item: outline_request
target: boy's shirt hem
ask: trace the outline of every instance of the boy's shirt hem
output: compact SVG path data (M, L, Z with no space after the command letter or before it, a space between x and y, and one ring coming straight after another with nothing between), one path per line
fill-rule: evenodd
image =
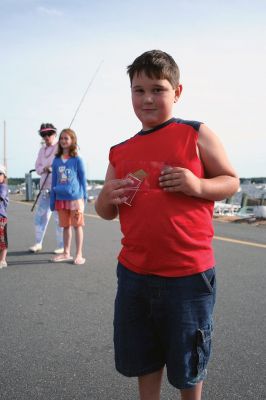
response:
M118 257L118 261L126 268L133 272L137 273L141 275L154 275L168 278L172 278L189 276L204 272L214 267L216 263L214 257L207 261L206 265L196 265L190 266L188 265L179 267L178 265L174 264L171 270L169 268L163 268L164 264L163 260L161 266L158 270L158 267L153 268L152 265L146 268L141 268L131 263L128 259L124 259L121 253Z

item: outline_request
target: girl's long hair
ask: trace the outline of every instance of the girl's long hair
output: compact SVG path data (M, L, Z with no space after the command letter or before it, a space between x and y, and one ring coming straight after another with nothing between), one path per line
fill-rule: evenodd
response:
M78 154L78 149L77 138L76 134L72 129L68 128L62 130L59 136L58 145L58 150L56 154L55 153L55 157L61 157L61 156L63 153L63 149L60 144L60 141L61 135L64 133L71 137L72 142L70 147L69 149L69 153L70 157L76 157Z

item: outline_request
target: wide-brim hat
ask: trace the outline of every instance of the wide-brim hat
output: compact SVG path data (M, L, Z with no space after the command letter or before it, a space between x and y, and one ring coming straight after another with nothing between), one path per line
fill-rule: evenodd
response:
M6 167L4 165L0 165L0 173L4 174L5 178L6 177L7 171L6 172Z

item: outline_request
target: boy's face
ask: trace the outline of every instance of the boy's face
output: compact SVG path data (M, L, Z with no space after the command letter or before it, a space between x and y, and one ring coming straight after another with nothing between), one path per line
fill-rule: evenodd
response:
M168 80L164 79L150 78L143 72L138 75L135 74L132 80L131 93L132 91L132 103L136 115L142 123L143 130L149 130L163 123L172 118L172 112L173 104L176 102L180 95L183 87L180 84L177 89L174 89Z

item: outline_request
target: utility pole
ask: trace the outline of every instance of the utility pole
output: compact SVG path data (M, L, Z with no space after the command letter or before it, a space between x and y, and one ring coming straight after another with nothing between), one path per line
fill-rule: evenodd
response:
M3 163L7 170L7 164L6 149L6 121L4 121L4 144L3 149L4 153L3 156Z

